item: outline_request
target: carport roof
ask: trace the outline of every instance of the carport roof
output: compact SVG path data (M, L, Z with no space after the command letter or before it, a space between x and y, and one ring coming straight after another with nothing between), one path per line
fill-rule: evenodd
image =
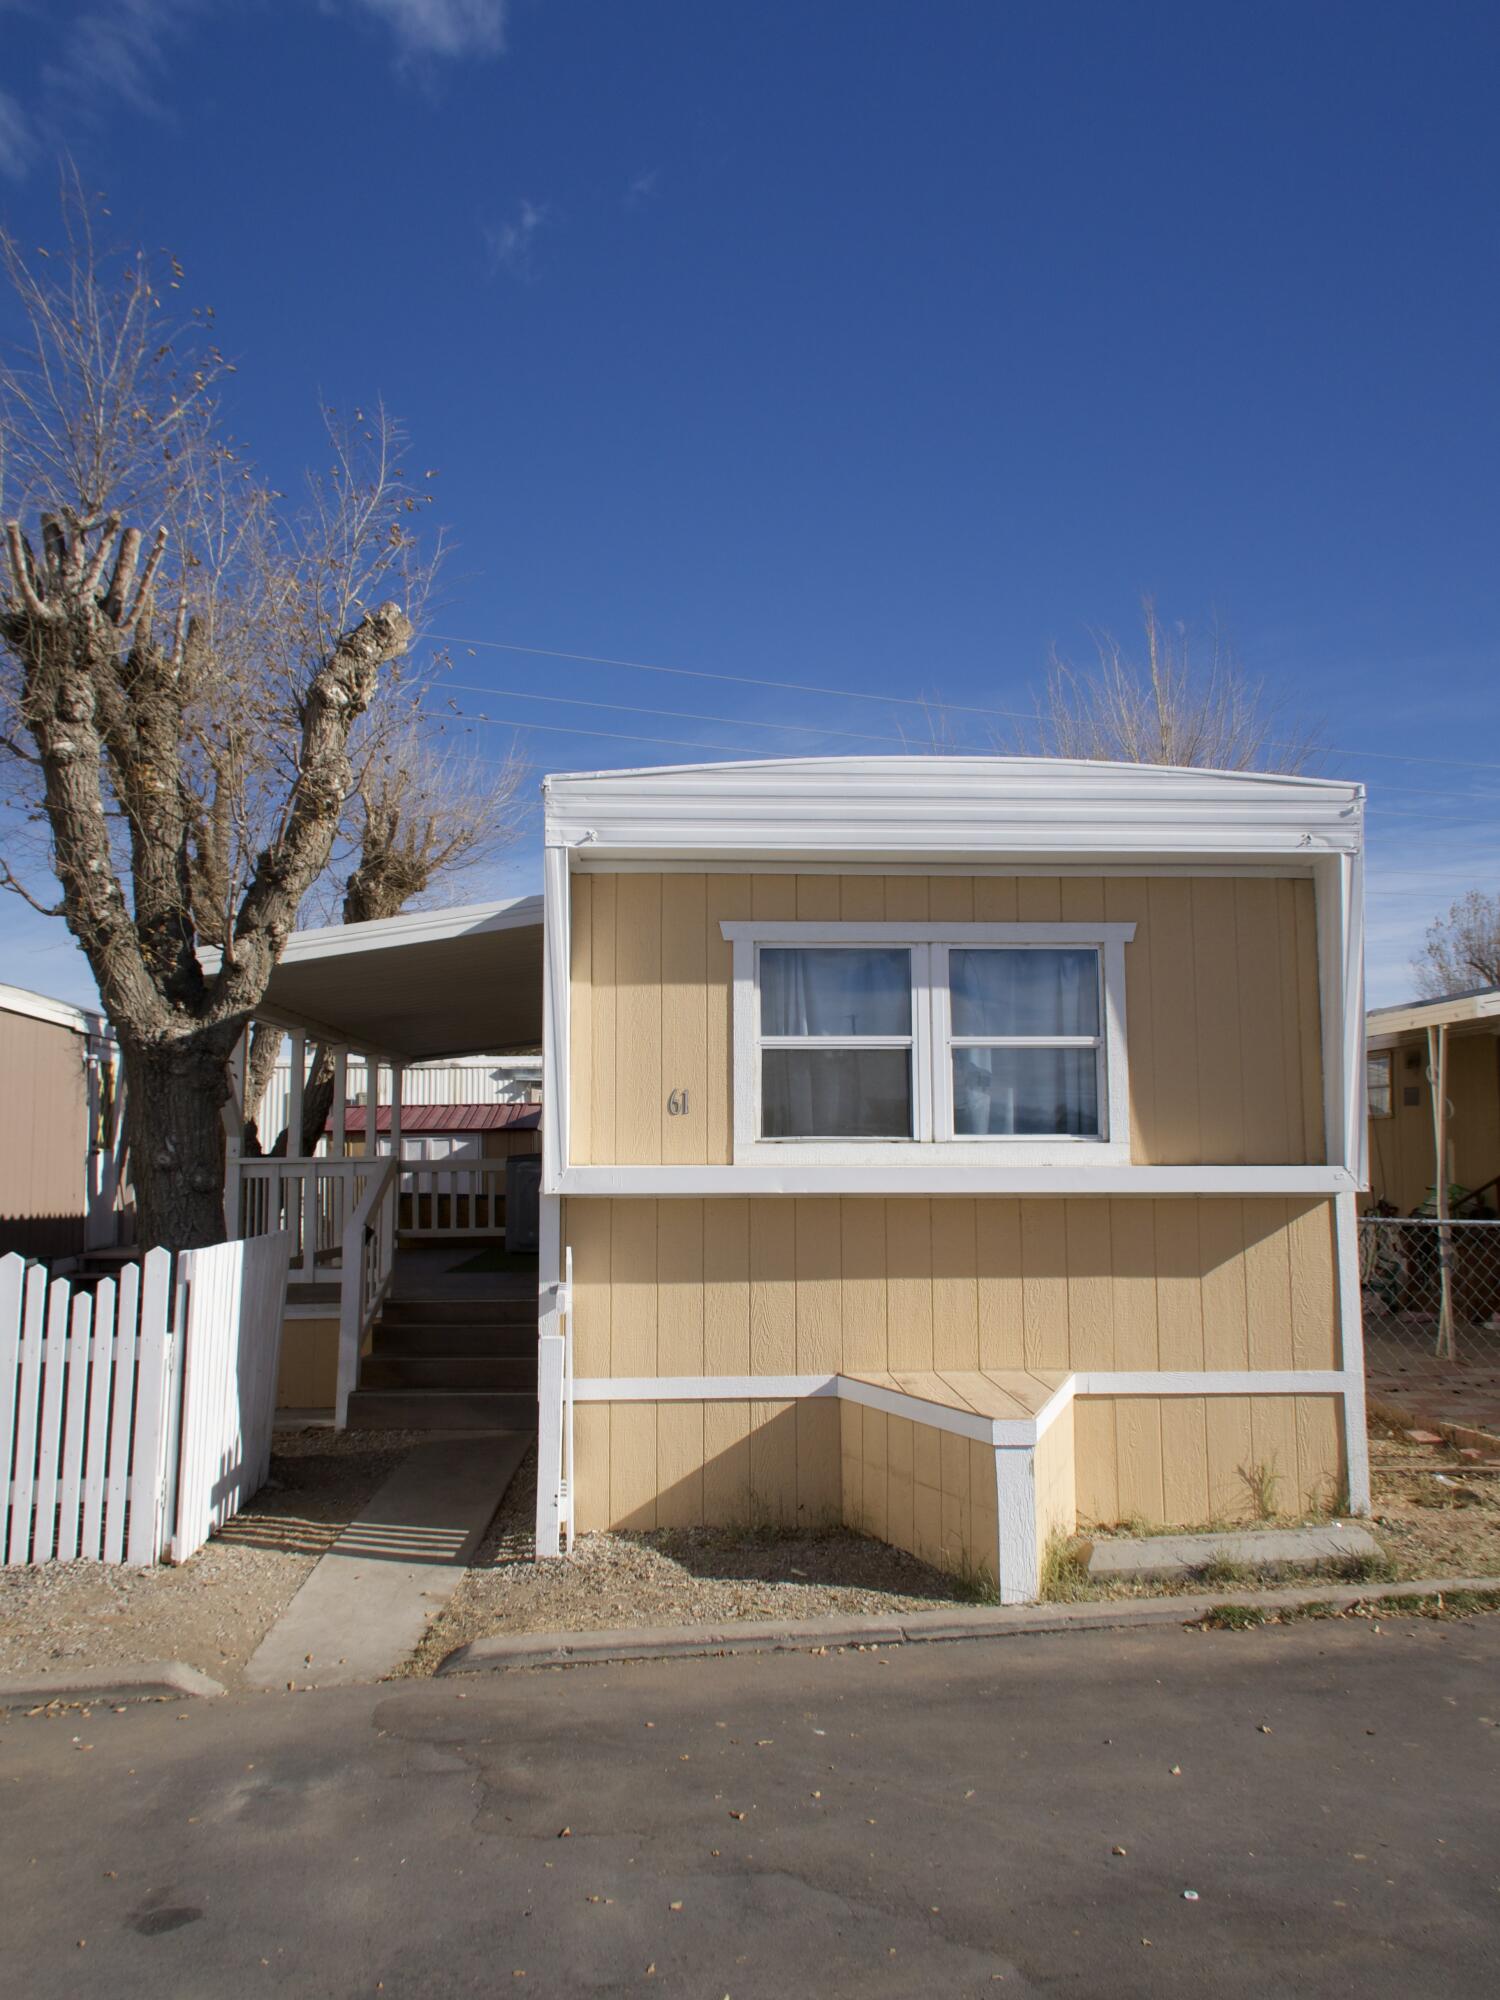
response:
M543 899L532 897L426 912L381 921L304 930L293 934L270 980L260 1018L348 1043L386 1059L413 1062L470 1054L495 1054L541 1047Z

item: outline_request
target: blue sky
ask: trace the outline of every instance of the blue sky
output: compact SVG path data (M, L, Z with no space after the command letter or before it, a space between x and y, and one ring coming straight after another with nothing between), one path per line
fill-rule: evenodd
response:
M865 747L927 726L919 708L541 657L510 646L1025 713L1052 645L1083 659L1096 627L1129 635L1144 591L1172 618L1223 621L1244 656L1327 746L1318 769L1371 787L1371 998L1402 998L1427 915L1500 874L1496 530L1500 12L1491 4L1003 5L997 0L760 0L753 7L639 0L0 0L0 209L25 241L55 237L55 158L68 148L126 236L173 250L238 363L228 417L282 485L316 454L318 404L382 399L405 420L455 542L433 630L454 636L454 701L513 725L535 770ZM81 999L91 986L64 931L0 903L0 978ZM535 812L518 847L463 897L529 890L538 878ZM953 714L949 734L985 749L1015 745L1006 715ZM514 728L473 724L498 755Z

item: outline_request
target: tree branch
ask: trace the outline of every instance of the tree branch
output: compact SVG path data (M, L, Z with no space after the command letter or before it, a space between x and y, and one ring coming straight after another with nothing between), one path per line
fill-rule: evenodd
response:
M28 613L39 622L60 623L63 614L60 607L49 606L38 593L32 555L18 521L6 523L6 535L12 572L17 590Z

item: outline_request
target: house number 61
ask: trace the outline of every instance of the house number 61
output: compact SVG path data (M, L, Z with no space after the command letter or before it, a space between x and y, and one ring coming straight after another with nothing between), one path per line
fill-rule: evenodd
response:
M687 1115L689 1110L689 1092L685 1089L673 1089L667 1100L667 1113L671 1116Z

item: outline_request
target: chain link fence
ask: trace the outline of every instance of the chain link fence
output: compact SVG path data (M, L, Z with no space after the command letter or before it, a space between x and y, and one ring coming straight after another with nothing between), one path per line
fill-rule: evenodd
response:
M1408 1368L1413 1358L1422 1357L1433 1371L1500 1365L1500 1219L1466 1220L1366 1216L1359 1220L1360 1271L1367 1366L1376 1369L1389 1364Z

